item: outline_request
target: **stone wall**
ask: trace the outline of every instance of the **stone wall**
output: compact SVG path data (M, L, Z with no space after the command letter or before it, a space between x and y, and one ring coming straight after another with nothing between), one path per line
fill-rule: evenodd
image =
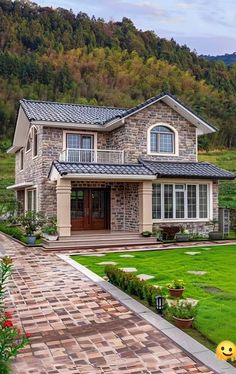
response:
M126 162L136 162L140 156L150 159L153 159L159 161L197 161L196 149L196 127L182 117L176 112L164 103L162 102L158 102L133 115L126 119L124 126L112 131L111 136L109 139L109 148L120 149L124 149L126 153ZM162 122L168 124L175 128L178 132L179 152L179 156L164 156L166 155L157 156L147 155L147 132L149 127L153 125Z
M132 182L128 183L124 182L106 182L76 181L72 181L72 188L110 188L111 199L110 214L110 219L111 225L110 229L114 231L138 231L139 218L138 215L139 206L138 191L138 183Z

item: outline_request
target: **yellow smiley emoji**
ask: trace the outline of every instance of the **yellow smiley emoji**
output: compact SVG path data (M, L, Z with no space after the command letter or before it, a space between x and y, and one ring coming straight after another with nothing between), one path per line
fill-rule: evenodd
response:
M223 341L217 346L216 351L216 356L218 359L227 361L228 360L234 361L236 357L236 348L234 344L230 341Z

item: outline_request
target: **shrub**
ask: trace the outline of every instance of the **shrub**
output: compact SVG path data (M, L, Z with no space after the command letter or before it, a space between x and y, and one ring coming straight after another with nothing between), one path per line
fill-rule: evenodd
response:
M11 370L10 371L9 363L13 357L16 357L19 351L26 346L29 342L30 333L22 334L21 331L12 323L12 314L5 310L3 302L4 301L6 285L11 273L13 267L13 263L11 257L2 257L0 264L0 349L0 374L10 374Z
M11 236L16 239L21 240L19 241L25 242L25 237L23 232L21 228L17 227L11 227L9 226L5 223L1 223L0 226L0 231L1 231Z
M27 235L32 235L39 229L43 226L45 222L45 218L43 214L41 213L34 212L29 211L19 217L19 221L21 224L25 229Z
M162 231L162 238L165 240L172 240L174 239L176 234L179 232L180 232L180 226L160 226L160 227Z
M122 289L123 291L128 293L128 294L136 296L142 300L145 300L149 306L155 306L155 300L156 296L162 294L160 289L148 284L144 281L139 280L134 274L128 273L125 272L112 265L107 265L105 268L105 272L110 282L116 286Z
M183 289L185 285L183 281L184 280L176 279L174 280L168 284L167 283L167 288L174 289Z
M197 313L197 309L198 307L197 305L193 305L190 303L183 300L179 300L174 303L172 303L168 306L167 307L166 312L169 316L184 319L190 319L195 317Z

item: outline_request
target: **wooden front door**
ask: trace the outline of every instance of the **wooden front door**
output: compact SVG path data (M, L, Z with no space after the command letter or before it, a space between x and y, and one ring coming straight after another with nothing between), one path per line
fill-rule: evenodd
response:
M72 230L96 230L109 229L109 209L110 193L109 189L72 189L71 202L71 220Z

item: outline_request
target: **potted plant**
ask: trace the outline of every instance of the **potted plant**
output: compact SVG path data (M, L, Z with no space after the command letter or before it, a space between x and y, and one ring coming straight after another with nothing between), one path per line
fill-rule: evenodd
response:
M213 220L209 222L209 225L213 226L213 231L209 232L209 239L212 240L219 240L223 239L223 233L217 230L216 230L218 222L218 220L214 219Z
M176 235L175 237L177 242L184 242L189 241L190 235L189 236L189 231L182 226L181 225L180 230Z
M171 282L172 283L167 284L167 287L169 292L171 296L177 298L181 297L185 289L183 280L177 279L176 279Z
M174 319L174 320L176 327L183 329L191 328L195 317L197 312L197 305L193 305L192 303L184 301L185 300L179 300L175 302L177 303L171 303L171 304L167 306L167 314Z
M151 237L152 236L152 232L148 231L143 231L141 235L144 237Z
M27 236L27 243L31 245L35 245L36 237L35 232L42 227L45 221L45 220L42 214L36 212L30 211L19 217L19 220L21 224L24 228Z
M44 226L43 230L42 230L44 238L50 241L54 241L58 239L57 227L54 225L48 225Z
M177 234L180 230L180 226L176 226L172 225L173 226L160 226L161 232L161 236L162 240L167 240L173 241L175 238L176 232Z

